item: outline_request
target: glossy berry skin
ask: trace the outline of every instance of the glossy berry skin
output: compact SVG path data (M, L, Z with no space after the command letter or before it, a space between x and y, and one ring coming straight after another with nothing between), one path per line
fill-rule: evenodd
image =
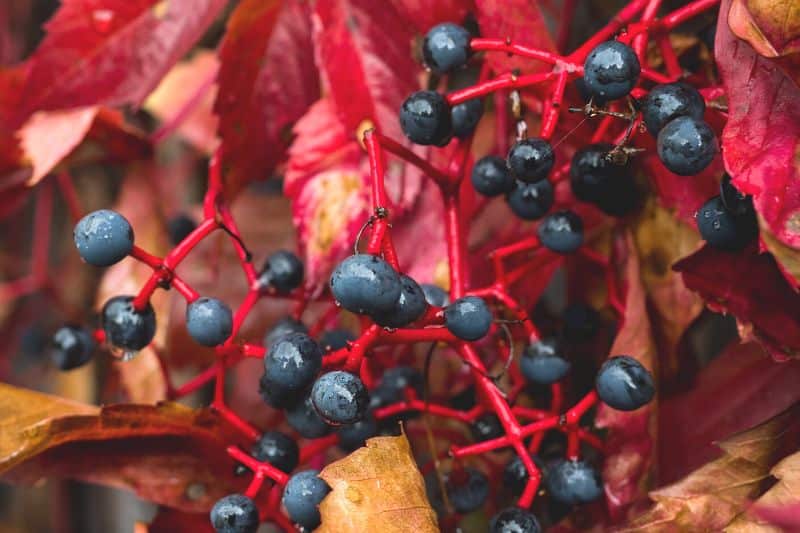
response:
M483 102L479 99L471 99L456 105L451 108L451 119L454 136L460 139L465 139L473 134L483 114L484 110Z
M282 337L270 347L264 357L265 376L268 381L276 383L289 390L298 390L306 388L314 379L321 368L322 360L322 351L315 341L305 334L301 333L291 333Z
M666 124L675 118L682 116L689 116L701 121L705 110L705 103L699 92L689 84L681 82L656 85L642 101L641 111L643 120L648 130L652 135L656 135Z
M549 215L542 220L537 229L537 234L542 245L554 252L562 254L569 254L574 252L583 244L583 224L582 220L578 215L571 211L562 210Z
M76 225L73 232L74 242L81 258L86 262L94 266L103 267L111 266L126 257L132 251L134 243L134 234L131 226L127 219L115 211L103 209L87 214Z
M738 215L728 210L720 196L715 196L705 203L697 212L696 219L698 229L703 239L712 247L729 251L738 251L747 246L758 234L757 222L753 212L744 212L744 214Z
M571 363L563 356L555 339L544 339L529 345L525 349L519 362L520 370L526 379L536 384L543 385L549 385L562 379L571 368Z
M540 533L541 527L537 519L533 514L518 507L510 507L501 511L491 518L489 528L489 533Z
M525 183L518 180L514 189L508 194L506 199L509 206L513 213L518 217L524 220L537 220L544 216L550 209L554 202L554 189L550 181L546 180L542 180L535 183Z
M55 366L61 370L70 370L84 365L91 359L95 344L90 332L82 328L67 325L58 329L54 335L52 340L53 348L52 359Z
M651 401L655 394L655 387L652 374L635 359L628 356L616 356L610 358L601 366L596 379L596 388L599 398L612 408L623 411L633 411L643 406Z
M617 99L625 96L631 91L638 81L641 69L638 59L632 48L618 41L606 41L596 46L589 54L584 64L584 81L589 92L597 98L605 101Z
M665 125L660 131L657 138L657 153L664 166L673 173L684 176L689 176L697 174L707 167L713 160L719 150L716 135L706 122L687 116L683 116L674 119Z
M217 533L255 533L259 525L259 519L258 510L254 502L249 498L241 494L232 494L222 498L215 503L210 513L210 517L211 523Z
M588 145L576 151L571 161L570 170L570 183L573 194L579 200L594 204L605 213L612 216L621 216L629 213L637 207L639 197L636 184L630 171L628 165L616 165L605 156L613 149L613 145L605 143L597 143Z
M193 218L185 214L179 214L171 218L167 223L167 228L170 240L173 245L176 245L183 241L187 236L197 228L197 225Z
M493 413L485 413L470 424L470 430L475 442L480 442L500 437L505 434L504 430L497 415Z
M333 371L324 374L317 379L312 388L311 397L313 405L318 414L329 424L333 425L352 424L364 418L369 402L369 395L366 388L360 378L348 372L340 371Z
M431 284L421 284L422 291L428 304L435 307L444 307L449 304L449 296L447 292L437 285Z
M188 305L186 312L186 326L191 337L197 342L202 345L211 347L221 345L231 335L233 326L233 315L231 310L224 302L215 298L201 297Z
M132 304L134 296L116 296L107 301L102 310L102 326L104 330L107 343L119 349L133 351L141 350L151 342L155 334L156 328L156 318L152 307L149 302L143 311L136 311Z
M284 250L278 250L269 256L266 261L263 268L258 281L261 287L268 287L273 289L279 294L287 294L301 286L303 281L304 273L304 267L302 262L294 253Z
M337 265L330 279L330 287L335 300L344 308L354 313L374 315L391 311L394 307L401 293L400 276L387 262L376 256L369 254L357 254L347 258Z
M445 325L452 334L460 339L468 341L475 341L484 337L489 331L493 318L491 312L483 299L475 296L466 296L455 301L444 309L444 317Z
M549 467L545 479L547 488L552 499L565 504L589 503L599 498L603 494L602 482L599 471L584 461L578 460L566 460L562 459Z
M357 338L352 332L342 329L335 329L323 332L322 336L320 338L319 343L324 351L332 351L344 348L348 345L348 343L353 341Z
M285 412L288 425L304 437L311 439L318 438L326 435L333 429L322 419L314 408L310 395L306 395L303 399L286 408Z
M319 477L319 470L306 470L291 476L284 489L282 500L283 504L286 509L291 520L309 531L314 529L322 522L318 507L325 497L331 490L327 483Z
M517 179L527 183L531 183L543 180L548 176L554 164L555 158L551 145L548 141L538 138L531 138L518 141L511 147L507 157L507 165L512 175Z
M443 146L449 142L453 135L453 127L450 107L442 95L434 91L417 91L410 96L402 103L399 116L401 128L406 136L415 144Z
M416 368L405 366L398 366L387 369L384 373L376 388L372 391L371 395L375 398L376 404L382 406L401 401L405 398L405 389L410 388L415 390L418 396L422 395L423 376Z
M505 466L502 477L504 486L508 488L514 495L518 496L522 494L525 488L529 478L528 472L521 458L516 454L511 461ZM543 476L545 472L544 466L539 457L535 455L531 455L532 460L539 469Z
M429 30L424 39L422 47L422 54L425 65L437 74L442 74L450 72L465 65L471 54L469 43L472 35L464 28L452 23L443 23L435 26Z
M267 462L276 468L288 474L297 467L299 460L299 448L295 440L284 433L277 431L267 431L261 435L254 445L252 451L253 457L263 462Z
M465 468L464 471L452 474L447 479L445 483L445 488L451 504L457 513L465 514L474 511L481 507L487 499L489 491L489 485L488 478L480 471L470 468Z
M363 419L351 424L343 425L339 427L337 432L339 436L339 446L347 452L351 452L358 448L362 447L367 439L373 437L377 434L378 430L377 422L371 413L367 413Z
M476 162L472 169L471 178L472 184L477 192L488 197L492 197L511 192L515 186L515 180L511 175L507 167L505 160L497 156L485 156Z
M289 317L284 317L275 323L267 333L264 338L263 344L268 348L282 337L290 333L308 333L308 328L301 322Z
M389 312L372 315L374 322L380 326L392 328L399 328L404 327L414 322L422 316L427 308L427 302L422 288L411 278L402 274L400 278L401 292L393 308Z
M266 374L261 376L259 383L259 393L263 401L268 405L274 408L285 408L295 404L301 399L301 391L289 388L272 380Z

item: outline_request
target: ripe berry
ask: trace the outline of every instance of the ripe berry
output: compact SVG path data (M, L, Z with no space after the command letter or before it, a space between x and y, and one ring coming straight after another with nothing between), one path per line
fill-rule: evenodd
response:
M507 195L507 202L510 208L515 215L524 220L535 220L543 217L552 206L554 202L554 191L553 186L549 180L542 180L535 183L525 183L517 180L515 188Z
M667 169L676 174L684 176L694 175L700 172L710 164L719 150L716 135L708 124L701 120L687 116L682 116L674 119L665 125L658 134L657 141L657 150L659 158Z
M260 377L259 386L259 393L263 401L268 405L274 408L283 408L294 404L299 401L301 395L301 391L289 388L270 379L266 373Z
M620 98L628 94L637 83L640 73L640 64L636 55L632 48L618 41L606 41L595 47L587 57L584 66L584 80L589 91L597 98L605 100L612 100Z
M507 165L511 173L516 179L528 183L532 183L545 179L553 167L555 157L550 143L544 139L536 138L531 138L518 141L511 147L507 157Z
M583 223L581 218L572 211L562 210L547 216L542 220L537 229L537 234L543 246L555 252L563 254L567 254L575 252L583 243Z
M465 65L471 54L469 43L472 35L464 28L452 23L441 23L429 30L424 39L422 47L422 54L426 66L438 74L442 74L450 72Z
M259 525L259 517L258 510L254 502L249 498L241 494L232 494L222 498L215 503L210 513L210 517L211 523L217 533L255 533Z
M331 275L330 282L331 291L336 301L344 308L354 313L374 315L391 311L400 296L401 290L400 276L389 264L379 257L369 254L357 254L347 258L338 265Z
M471 179L473 185L476 191L485 196L492 197L511 192L514 188L515 182L508 169L505 160L497 156L485 156L475 163L472 170Z
M593 94L589 89L583 77L579 77L574 80L574 85L578 91L582 99L585 103L589 103L590 101L595 105L599 107L603 106L607 103L607 99L605 99Z
M489 490L489 485L488 478L480 471L470 468L466 468L462 471L451 473L447 478L445 486L449 500L456 512L463 514L471 512L481 507L487 499Z
M380 326L394 328L400 328L410 324L422 316L425 312L427 305L424 294L421 287L411 278L402 274L400 278L401 292L394 306L390 311L372 315L373 320Z
M324 351L332 351L344 348L348 345L348 342L352 342L356 339L355 335L349 331L342 329L324 331L319 341L320 345Z
M127 219L115 211L103 209L91 213L83 217L76 225L73 232L74 242L81 257L84 261L94 266L105 267L112 265L120 261L131 252L134 242L134 234L131 226Z
M191 337L197 342L205 346L217 346L223 344L227 338L231 336L233 325L233 315L231 309L219 299L206 297L201 297L188 305L186 311L186 326Z
M431 284L420 284L427 302L430 306L441 307L448 305L449 301L449 296L447 292L437 285Z
M539 522L533 514L518 507L509 507L499 512L490 520L489 533L538 533L542 530Z
M299 448L295 440L284 433L277 431L267 431L257 440L252 449L252 455L260 461L267 462L276 468L288 474L297 467L299 460Z
M55 366L61 370L70 370L81 366L87 363L91 358L95 345L91 333L82 328L67 325L58 329L54 335L52 341L54 349L52 355L52 359Z
M269 348L264 357L265 372L264 376L268 381L276 383L289 390L300 390L306 388L314 379L321 367L322 361L322 352L316 342L307 335L302 333L291 333L281 338Z
M371 392L371 396L375 398L374 407L387 405L401 401L405 398L405 390L410 387L415 390L419 397L422 393L423 376L416 368L405 366L398 366L387 369L384 373L376 388Z
M348 372L340 371L333 371L324 374L317 379L312 388L311 397L314 407L323 420L332 425L352 424L364 418L369 402L369 395L366 388L360 378Z
M748 212L738 215L728 210L720 196L715 196L705 203L696 214L697 227L702 237L710 246L724 250L737 251L747 246L758 234L757 221L753 212Z
M116 296L107 301L102 310L102 324L107 342L115 348L130 351L137 351L147 346L152 340L155 334L156 326L156 318L152 307L149 302L142 311L135 310L132 303L134 296Z
M521 458L516 454L511 461L505 467L503 473L503 480L504 486L508 487L513 494L518 496L522 494L527 484L529 478L529 474ZM538 456L531 454L531 458L539 470L544 475L544 466Z
M480 339L488 333L492 322L492 315L488 307L482 298L474 296L466 296L455 301L444 309L444 317L445 325L452 334L462 340L473 341Z
M301 322L290 317L284 317L275 323L265 336L263 343L265 347L269 347L282 337L290 333L308 333L308 328Z
M166 223L170 241L174 246L181 242L198 227L193 218L185 214L178 214L172 218Z
M600 497L602 493L602 482L599 471L584 461L578 460L566 460L562 459L549 467L545 479L547 488L552 498L557 501L566 504L588 503Z
M358 448L364 446L366 440L376 435L378 431L377 422L371 413L367 413L363 419L354 423L340 426L337 432L339 436L339 446L347 452L351 452Z
M614 409L625 411L636 410L651 401L655 394L655 387L652 374L635 359L628 356L615 356L610 358L601 366L596 379L596 390L601 400Z
M268 257L263 268L258 280L259 285L263 288L270 287L280 294L287 294L302 285L304 274L304 267L302 262L294 253L284 250L279 250Z
M630 212L635 208L638 202L638 193L634 179L627 166L614 164L606 156L613 148L612 144L600 143L589 145L578 150L573 156L570 167L570 182L572 191L576 198L585 202L593 203L605 213L614 216L621 216Z
M475 441L480 442L500 437L505 434L504 430L497 415L493 413L485 413L472 422L470 426L470 430Z
M330 432L331 428L319 415L314 408L310 395L308 395L286 408L285 412L288 425L304 437L310 439L318 438L326 435Z
M405 135L415 144L443 146L449 142L453 135L453 130L450 106L442 95L434 91L418 91L409 96L403 103L400 110L400 124Z
M544 339L531 344L525 348L519 363L520 369L525 378L534 383L542 385L549 385L562 379L571 368L571 363L563 356L555 339Z
M319 526L321 519L318 506L325 497L331 490L327 483L318 476L319 470L306 470L291 476L285 487L282 501L291 520L310 531Z
M652 135L656 135L668 122L680 116L689 116L701 121L705 110L705 103L699 92L689 84L681 82L656 85L643 100L641 110L643 120L648 130Z
M484 112L484 107L481 99L471 99L452 107L451 112L451 118L454 136L460 139L464 139L473 134Z

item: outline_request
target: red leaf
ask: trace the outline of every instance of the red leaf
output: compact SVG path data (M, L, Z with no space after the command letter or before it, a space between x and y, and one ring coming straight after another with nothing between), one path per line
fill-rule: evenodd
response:
M444 22L462 23L467 15L473 8L473 2L469 0L391 0L392 6L405 18L407 22L413 25L418 32L424 34L435 25Z

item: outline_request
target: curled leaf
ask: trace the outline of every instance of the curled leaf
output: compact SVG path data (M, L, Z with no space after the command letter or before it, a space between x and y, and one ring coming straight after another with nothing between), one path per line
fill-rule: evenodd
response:
M728 14L728 24L735 35L745 40L761 55L767 57L775 57L784 56L800 52L800 8L795 0L732 0Z
M770 470L771 475L777 479L776 483L755 502L748 515L743 515L736 519L726 530L731 533L747 533L762 528L767 529L770 524L778 526L787 531L797 531L800 527L800 452L796 452L782 460Z

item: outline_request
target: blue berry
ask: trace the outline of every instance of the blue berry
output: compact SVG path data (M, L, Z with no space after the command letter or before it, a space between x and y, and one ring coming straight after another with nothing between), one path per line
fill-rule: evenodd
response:
M368 254L357 254L347 258L338 265L332 274L330 280L331 291L336 301L344 308L355 313L373 315L391 311L394 307L401 293L400 276L389 264L379 257Z
M422 395L423 376L416 368L405 366L398 366L387 369L384 373L376 388L372 392L371 396L375 399L375 406L384 406L404 400L405 396L405 389L410 388L415 390L418 396Z
M253 457L263 462L267 462L276 468L288 474L297 467L299 460L299 448L295 440L284 433L277 431L267 431L261 435L254 445L252 451Z
M598 313L595 309L584 303L579 302L570 305L564 310L563 317L563 336L566 341L582 342L592 339L600 328L600 317Z
M456 473L451 473L446 480L445 487L449 500L456 512L464 514L474 511L481 507L487 499L489 491L489 485L488 478L480 471L470 468L466 468Z
M347 347L348 343L356 340L356 336L349 331L342 329L335 329L323 332L319 342L320 346L326 351L333 351Z
M511 461L505 467L503 473L503 483L514 495L518 496L522 494L527 484L529 478L529 474L521 458L516 454ZM531 454L531 458L542 474L543 476L545 471L544 466L538 456Z
M279 250L268 257L263 268L258 281L262 288L270 287L280 294L287 294L301 286L303 281L304 273L304 267L302 262L294 253L284 250Z
M327 483L319 477L319 470L306 470L291 476L284 489L282 501L291 520L308 530L312 530L319 526L321 519L318 506L331 490Z
M323 420L332 425L352 424L364 418L369 402L369 394L360 378L348 372L340 371L333 371L324 374L317 379L312 388L311 397L314 407Z
M473 341L480 339L488 333L493 319L490 310L482 298L474 296L466 296L455 301L444 309L444 317L445 325L452 334L462 340Z
M185 214L179 214L167 221L167 228L170 240L173 245L177 245L182 241L197 228L197 225L193 218Z
M605 213L614 216L622 216L632 211L637 205L639 197L635 181L627 165L618 165L610 161L606 156L613 148L611 144L600 143L589 145L578 150L573 156L570 167L570 182L572 191L576 198L585 202L593 203Z
M533 343L526 347L519 362L520 370L527 380L540 385L549 385L562 379L571 368L571 363L563 356L555 339L545 339Z
M326 435L330 432L331 428L319 415L314 408L310 395L306 395L305 398L287 407L285 411L287 422L290 426L302 436L309 439L319 438Z
M566 460L562 459L549 467L545 477L546 485L551 497L556 501L566 504L588 503L595 500L601 496L603 491L601 478L599 471L584 461L578 460Z
M134 296L116 296L107 301L102 310L102 324L107 342L113 347L127 351L138 351L147 346L153 339L156 329L156 318L152 307L149 302L142 311L135 310L132 303Z
M512 175L517 179L527 183L531 183L543 180L548 176L554 164L555 158L550 142L540 138L531 138L518 141L511 147L507 157L507 165Z
M674 119L668 123L659 131L657 139L657 153L664 166L672 172L679 175L688 176L697 174L707 167L713 160L719 150L716 135L709 125L704 121L688 116L683 116Z
M588 87L584 78L583 77L579 77L574 80L574 85L578 91L582 99L585 103L589 103L590 101L595 105L600 107L604 106L607 102L607 100L596 95L592 94Z
M390 311L372 315L373 320L380 326L394 328L400 328L410 324L422 316L427 308L427 303L421 287L411 278L402 274L400 278L401 292L394 306Z
M300 390L306 388L314 379L321 367L322 361L322 351L315 341L305 334L301 333L291 333L282 337L270 347L264 357L265 376L268 381L276 383L289 390Z
M298 402L301 395L301 391L289 388L281 384L269 379L266 373L260 378L259 385L259 393L263 401L268 405L274 408L283 408L293 405Z
M538 533L542 530L539 522L533 514L518 507L509 507L499 512L490 520L489 533Z
M497 156L485 156L475 163L472 170L471 179L473 185L476 191L485 196L492 197L511 192L514 188L515 182L508 169L505 160Z
M546 180L542 180L535 183L526 183L519 181L516 182L516 187L507 195L506 199L509 206L513 213L518 217L524 220L536 220L544 216L552 206L554 202L554 189L550 181Z
M415 144L443 146L449 142L453 135L453 130L450 106L442 95L434 91L418 91L409 96L402 104L399 115L401 127L405 135Z
M754 212L744 212L744 214L738 215L728 210L720 196L715 196L705 203L696 214L697 227L703 239L712 247L730 251L738 251L747 246L758 234L757 221Z
M422 47L422 54L426 66L436 73L441 74L450 72L465 65L471 54L470 46L471 34L464 28L452 23L443 23L435 26L426 34Z
M470 430L475 441L480 442L497 438L503 436L505 432L499 419L495 413L485 413L470 424Z
M447 292L437 285L431 284L420 284L427 302L430 306L441 307L448 305L449 301L449 296Z
M189 334L195 341L202 345L211 347L221 345L231 335L233 326L233 315L231 309L219 299L206 297L201 297L188 305L186 312L186 323Z
M249 498L241 494L232 494L222 498L215 503L210 513L210 517L211 523L217 533L255 533L259 525L259 517L258 510L254 502Z
M643 120L648 130L652 135L656 135L668 122L680 116L687 116L702 120L705 109L705 103L699 92L693 87L683 82L656 85L643 100L641 110Z
M593 96L604 101L617 99L627 95L631 91L638 81L640 73L640 64L636 55L632 48L618 41L606 41L595 47L587 57L584 66L584 80L587 88Z
M134 242L134 234L131 226L127 219L115 211L103 209L91 213L83 217L75 226L73 235L75 244L82 259L93 266L105 267L115 264L124 258L131 252Z
M339 436L339 446L347 452L351 452L358 448L364 446L366 440L376 435L378 431L377 422L371 413L367 413L363 419L354 423L340 426L337 432Z
M596 389L601 401L615 409L625 411L630 411L638 409L651 401L655 394L655 387L653 378L650 372L646 369L634 358L627 356L616 356L609 358L601 367L596 378Z
M274 324L264 337L263 343L266 347L270 347L282 337L290 333L308 333L308 328L301 322L290 317L284 317Z
M465 139L473 134L483 114L484 110L482 99L471 99L452 107L451 112L451 118L454 136L460 139Z
M52 359L55 366L61 370L70 370L81 366L87 363L91 358L95 345L94 341L90 332L82 328L67 325L62 327L57 330L53 337L53 348Z
M543 219L537 229L537 234L541 242L541 244L552 251L562 254L567 254L575 252L583 243L583 223L581 218L572 211L563 210L552 214Z

